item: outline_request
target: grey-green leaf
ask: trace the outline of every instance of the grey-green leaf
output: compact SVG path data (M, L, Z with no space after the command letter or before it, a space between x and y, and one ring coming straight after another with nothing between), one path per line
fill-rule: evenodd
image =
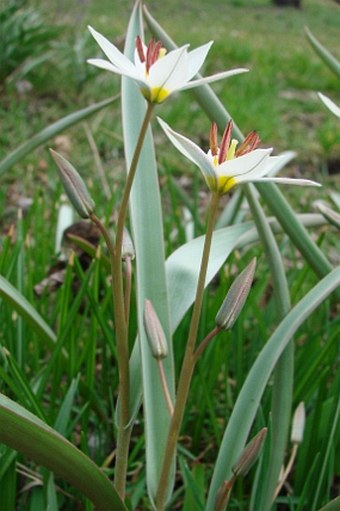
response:
M17 450L27 457L44 466L73 485L92 501L98 511L127 511L126 507L120 498L109 480L98 466L89 458L66 439L42 421L19 405L0 393L0 441L12 448Z

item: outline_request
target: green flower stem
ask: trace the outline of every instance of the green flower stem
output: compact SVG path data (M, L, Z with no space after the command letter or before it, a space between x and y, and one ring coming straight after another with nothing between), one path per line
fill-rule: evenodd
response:
M121 259L123 236L124 225L126 217L131 189L136 172L138 162L142 148L149 124L150 123L153 111L155 105L152 103L148 103L147 109L145 115L141 128L136 146L127 177L117 222L115 248L115 254L119 261L119 265L121 268ZM119 274L122 274L121 270Z
M174 411L169 429L167 444L165 450L163 463L155 501L157 511L163 511L167 492L167 483L172 462L175 451L186 404L193 372L195 365L195 349L203 298L207 270L213 231L217 215L219 202L220 197L218 193L213 193L211 198L208 221L197 287L196 294L186 349L180 375Z
M221 327L217 326L215 326L215 327L203 340L199 345L194 354L195 364L196 364L199 358L205 349L211 341L222 329Z
M274 373L274 381L272 393L272 448L270 454L268 469L266 473L266 479L263 483L264 490L261 494L259 506L263 511L268 511L271 507L281 467L283 463L289 429L291 410L293 387L294 365L294 342L290 341L276 365ZM272 277L278 321L282 320L288 313L291 307L288 285L279 249L266 217L257 199L252 185L246 185L244 189L262 244L266 254Z
M130 194L137 168L138 162L152 114L154 105L149 102L147 108L145 115L140 131L136 146L127 177L117 221L115 245L112 257L112 267L113 271L112 280L114 299L114 315L116 327L119 379L120 407L117 442L117 449L115 471L115 487L118 493L122 498L125 494L125 490L131 427L127 427L129 420L129 361L128 338L128 329L126 319L126 310L124 296L123 279L122 256L123 233L127 212Z
M160 376L161 383L166 403L171 417L173 415L174 409L174 408L171 396L169 390L167 382L163 364L162 360L158 359L157 362L158 367Z
M125 314L127 326L129 323L130 309L131 293L132 271L132 266L131 257L126 257L125 260L125 298L124 296L125 302Z

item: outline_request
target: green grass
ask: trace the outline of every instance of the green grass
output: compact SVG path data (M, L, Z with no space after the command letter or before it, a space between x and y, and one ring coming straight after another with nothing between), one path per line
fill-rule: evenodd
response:
M45 147L37 150L3 176L0 191L1 216L0 273L17 286L57 334L56 348L52 351L6 302L0 300L0 390L53 426L62 423L63 434L112 475L112 465L104 463L116 444L112 420L117 389L117 377L112 329L111 294L103 262L96 258L85 273L76 257L67 264L64 285L37 298L33 290L55 262L54 245L55 228L62 189ZM334 1L305 1L302 11L275 9L269 2L244 0L184 3L172 0L162 4L153 1L147 7L179 45L189 41L194 47L214 38L215 42L205 74L231 67L249 66L252 72L213 86L244 133L257 128L265 146L274 146L276 152L294 149L299 155L288 173L321 179L325 187L324 196L338 185L337 177L328 175L326 159L340 159L339 124L315 97L318 89L338 100L338 82L310 48L302 30L305 25L338 57L339 8ZM206 294L200 328L200 339L214 326L214 317L237 271L241 271L255 254L258 258L257 279L244 309L232 333L222 333L204 353L195 373L181 440L182 471L186 478L186 487L178 480L175 497L169 509L188 511L210 481L217 450L238 394L255 359L277 323L271 283L267 263L259 245L235 252ZM124 1L89 2L80 13L79 4L68 3L57 23L64 27L53 58L26 77L34 87L22 97L9 82L1 99L0 160L9 151L53 121L77 109L117 93L120 79L110 74L86 68L82 59L98 53L94 42L86 38L77 55L69 51L84 34L88 23L120 43L130 15ZM294 407L303 399L308 415L305 438L289 481L291 497L284 491L274 507L275 511L316 510L337 494L335 475L339 477L339 433L331 438L340 382L338 370L340 325L335 303L328 299L300 328L294 340L296 348ZM119 105L97 114L89 123L113 193L110 201L105 198L82 124L66 132L71 146L69 158L81 172L98 204L99 215L111 219L125 176ZM47 509L92 509L91 503L57 478L56 485L45 470L1 444L0 449L0 497L7 510L36 511ZM165 244L167 256L185 241L183 202L193 214L195 235L202 234L206 201L202 180L171 148L162 144L158 154L165 222ZM208 144L209 123L188 92L167 102L158 113L176 129ZM284 235L277 239L285 264L293 306L318 280ZM143 418L140 414L133 435L129 469L129 486L132 508L150 509L145 493ZM257 467L235 488L229 510L247 510ZM177 371L182 359L189 326L187 314L174 335L174 350ZM310 211L312 201L321 195L315 189L302 197L300 188L286 191L298 211ZM254 433L269 422L271 388L269 384L254 426ZM327 229L313 234L325 252L336 247L334 231ZM39 2L45 18L53 22L59 13L57 1ZM22 220L17 221L17 198L33 197L33 204ZM132 311L131 342L134 338L136 320ZM163 143L162 135L156 126L156 142ZM66 395L72 400L67 412ZM63 348L69 352L68 360L63 355ZM36 480L46 483L28 485Z

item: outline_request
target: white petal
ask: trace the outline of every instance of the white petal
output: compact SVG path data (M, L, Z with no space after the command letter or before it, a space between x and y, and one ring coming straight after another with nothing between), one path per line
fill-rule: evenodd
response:
M258 149L237 158L230 160L228 160L218 166L217 171L219 176L233 177L237 177L239 182L239 177L244 176L248 180L249 176L254 177L261 177L267 172L269 156L272 151L272 147L268 149Z
M149 88L148 83L147 81L142 79L136 71L134 72L136 73L130 73L120 68L118 68L109 62L105 60L101 59L88 59L87 61L88 63L97 67L103 69L113 72L117 74L131 78L137 82L141 87L144 87Z
M216 179L216 171L214 166L211 160L203 150L197 145L189 139L171 129L169 125L164 122L163 120L158 117L157 119L165 133L176 148L185 156L199 167L203 174L205 178L210 178Z
M319 97L328 109L335 115L340 118L340 109L330 98L319 92L318 95Z
M118 68L130 73L134 73L135 67L133 63L123 54L107 39L101 34L89 26L89 30L92 35L102 50L111 62Z
M188 70L187 81L191 80L198 72L202 66L206 58L212 44L213 44L213 40L193 50L188 53Z
M172 92L177 89L184 83L186 82L186 78L188 66L187 55L187 46L184 46L169 53L159 59L156 63L151 66L149 74L149 79L150 87L163 87Z
M134 56L134 61L136 70L140 73L141 76L145 75L146 71L145 62L141 62L137 49L135 49ZM146 49L144 53L146 54ZM143 46L144 47L145 47L144 43Z
M210 76L191 81L185 85L181 87L181 90L186 90L206 83L210 83L232 76L243 73L248 72L249 70L245 68L237 68L235 69L218 73Z
M266 177L261 178L249 179L249 181L254 182L264 183L269 182L274 182L280 184L289 184L303 186L315 186L319 187L323 186L319 183L311 180L304 179L284 178ZM247 180L246 179L242 179L243 177L242 175L241 178L236 180L238 181L236 182L247 182Z

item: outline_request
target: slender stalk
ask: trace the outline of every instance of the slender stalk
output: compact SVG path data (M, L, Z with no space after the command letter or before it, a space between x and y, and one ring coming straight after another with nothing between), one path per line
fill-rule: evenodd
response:
M219 326L215 326L215 327L203 340L199 345L194 354L194 360L195 364L196 364L199 358L212 339L223 329Z
M127 179L118 216L116 231L116 240L115 245L116 257L121 261L122 244L124 224L125 222L130 194L133 182L137 169L138 161L147 131L152 115L154 107L154 103L148 103L147 109L145 115L141 128L134 153L131 163L129 171L127 175Z
M131 428L126 427L129 421L129 362L128 339L128 329L126 319L126 313L124 297L122 259L122 253L123 233L127 212L130 194L137 168L138 162L152 114L154 106L152 103L148 103L147 109L145 115L140 131L136 146L127 177L117 221L115 245L112 260L113 275L112 282L114 298L114 315L116 328L117 342L117 353L121 349L122 353L118 355L120 407L117 443L117 449L115 471L115 488L122 499L125 495L125 490L129 445L131 432Z
M194 353L197 337L207 270L211 245L213 230L217 214L220 195L217 193L213 193L211 198L208 221L197 287L196 294L189 332L187 344L179 380L176 402L174 408L174 412L170 424L167 443L164 454L164 459L163 463L155 501L157 510L160 511L164 510L169 472L175 451L189 391L192 376L195 364L195 357Z
M157 363L159 370L161 382L164 395L168 409L171 416L173 415L174 409L173 403L171 397L167 383L163 365L162 360L157 360Z
M127 326L129 323L130 308L131 294L132 269L131 258L131 257L126 257L125 260L125 294L124 298L125 308L125 314Z
M291 471L293 467L297 452L298 448L298 444L296 442L293 446L290 458L285 469L283 474L278 483L273 497L273 501L275 500L288 477L288 476Z

